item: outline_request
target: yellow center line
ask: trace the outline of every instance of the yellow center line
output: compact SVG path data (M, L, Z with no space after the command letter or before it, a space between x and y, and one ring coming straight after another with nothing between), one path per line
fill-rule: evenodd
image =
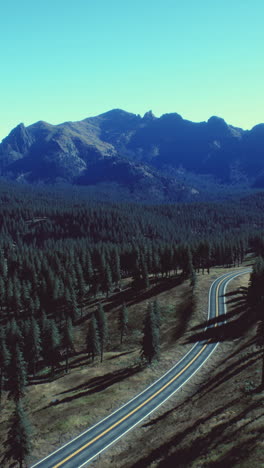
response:
M63 460L54 466L53 468L57 468L59 467L75 456L79 453L84 450L106 434L112 430L139 410L163 391L172 383L182 375L191 365L195 361L196 361L201 354L208 345L210 341L210 339L194 357L182 370L162 387L147 399L135 408L104 431L99 434L91 440L71 454ZM217 302L218 296L219 288L222 282L226 280L226 276L218 285L216 289L216 316L218 316L218 300Z

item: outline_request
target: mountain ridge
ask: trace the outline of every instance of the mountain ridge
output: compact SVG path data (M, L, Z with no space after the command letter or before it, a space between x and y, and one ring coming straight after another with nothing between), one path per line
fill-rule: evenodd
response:
M69 121L57 125L53 125L43 121L39 121L27 127L22 123L13 129L0 145L0 171L2 176L17 180L33 183L39 182L50 183L66 182L71 184L96 186L101 183L115 184L127 190L132 196L137 191L157 201L176 201L180 198L196 198L200 191L199 183L186 185L186 177L190 182L191 174L202 181L207 177L229 187L241 184L246 188L264 187L264 124L258 124L248 131L227 124L224 119L216 116L210 117L207 122L194 122L184 119L178 113L170 113L157 117L150 111L143 116L118 109L113 109L100 115L75 122Z

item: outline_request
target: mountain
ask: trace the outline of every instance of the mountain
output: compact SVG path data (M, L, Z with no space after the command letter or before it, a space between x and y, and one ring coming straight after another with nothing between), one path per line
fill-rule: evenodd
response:
M51 183L64 182L93 187L97 190L103 190L106 194L143 199L160 202L186 200L199 197L204 190L209 192L217 188L217 183L232 188L264 187L264 124L257 125L251 131L245 131L227 124L223 119L213 116L206 122L195 123L184 119L177 113L165 114L158 118L150 111L142 117L119 109L115 109L98 116L89 118L79 122L66 122L59 125L52 125L42 121L26 127L21 122L0 144L0 170L2 176L22 181Z

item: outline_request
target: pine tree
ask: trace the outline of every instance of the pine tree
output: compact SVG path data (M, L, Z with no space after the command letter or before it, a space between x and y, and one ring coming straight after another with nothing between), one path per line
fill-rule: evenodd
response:
M83 309L85 301L86 290L86 286L83 274L82 268L80 264L78 264L77 267L77 283L78 297L81 313L81 318L83 315Z
M74 353L74 332L71 319L69 318L68 318L64 326L62 340L62 344L65 350L66 371L67 373L69 368L68 363L69 354L72 350Z
M196 285L197 280L196 273L194 269L193 268L190 274L190 285L192 289L193 292Z
M112 253L111 258L111 269L113 282L114 282L116 286L118 286L121 280L120 263L120 259L117 248L115 248Z
M152 264L153 272L157 280L158 276L160 269L160 258L158 252L153 251Z
M24 352L25 358L29 365L29 369L35 377L38 362L40 358L41 352L41 346L40 329L36 320L33 316L28 322L28 326L25 331L24 340Z
M185 263L183 267L183 272L185 277L188 278L192 279L194 274L194 270L192 260L192 255L189 245L186 250L185 257Z
M54 376L55 369L59 362L61 357L60 353L60 349L61 341L59 331L57 325L53 319L48 321L47 327L44 334L44 340L45 346L43 346L43 350L44 358L46 362L51 368L51 376Z
M141 261L141 265L142 283L142 287L144 288L148 288L149 286L149 277L148 272L147 265L146 261L145 256L142 256Z
M94 272L93 273L93 268L90 252L86 252L86 256L85 267L84 275L85 279L89 286L90 288L92 283Z
M153 304L153 310L156 323L158 328L160 328L161 322L161 317L160 306L158 300L156 299Z
M71 311L70 315L71 315L72 321L74 324L79 317L79 311L77 301L77 296L74 288L72 284L69 288L69 296L70 298L69 303Z
M160 348L159 341L159 327L157 326L156 319L154 315L153 308L152 304L150 304L146 313L144 322L143 335L141 355L143 359L144 358L148 360L149 364L151 364L152 360L159 357L159 352Z
M263 310L264 306L264 261L262 257L258 257L255 262L250 278L250 282L248 290L248 294L247 298L248 304L251 309L251 311L258 320L257 329L256 343L259 348L263 349L262 372L262 386L264 386L264 314Z
M31 444L30 437L32 431L26 414L22 406L21 401L17 401L16 404L15 409L12 415L10 423L10 428L7 435L7 439L5 443L6 452L4 460L14 460L18 463L20 468L23 468L24 464L27 464L28 458L30 454L31 450Z
M17 344L11 356L10 362L8 368L8 382L9 398L13 398L16 402L20 400L25 394L25 390L27 382L27 377L26 364L22 353L20 349L18 344Z
M102 291L105 292L107 297L108 297L112 286L112 279L111 270L109 265L108 262L105 266L105 269L102 278L102 284L101 282Z
M119 312L119 321L120 339L120 344L124 343L123 342L123 336L127 333L128 327L128 312L125 304L123 304L123 305Z
M0 328L0 403L1 405L2 389L3 391L5 381L7 377L8 372L8 368L10 361L10 354L8 350L6 345L6 341L5 330L2 328Z
M44 309L42 309L40 314L39 323L40 328L41 338L42 343L44 343L45 332L46 332L48 325L49 321L47 317L47 315Z
M257 346L262 349L263 353L262 360L262 380L261 384L263 388L264 386L264 317L263 315L262 320L259 321L257 328Z
M92 355L92 360L94 363L94 357L100 353L100 341L98 329L97 321L94 315L94 313L91 320L91 321L89 325L87 336L87 348L88 356Z
M6 286L4 281L2 277L0 275L0 309L1 311L6 304Z
M264 261L262 257L258 257L255 262L254 267L253 265L253 270L250 276L250 282L249 284L247 300L250 307L253 308L256 313L263 308L264 304Z
M23 336L20 328L17 323L15 319L12 319L11 324L8 325L7 330L7 344L8 348L11 353L12 354L15 349L16 345L20 345L19 346L22 351L23 347Z
M101 360L102 363L103 359L103 355L105 347L107 343L108 337L108 327L106 313L105 315L104 309L101 303L100 303L97 310L96 317L98 328L100 342Z

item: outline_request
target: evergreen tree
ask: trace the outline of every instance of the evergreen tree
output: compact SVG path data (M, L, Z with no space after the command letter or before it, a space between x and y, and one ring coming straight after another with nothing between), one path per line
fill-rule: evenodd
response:
M149 286L149 277L147 265L146 259L144 253L141 258L141 269L142 283L142 287L144 288L148 288Z
M258 257L255 262L252 272L250 276L250 281L248 291L247 300L250 307L258 314L259 311L261 311L264 305L264 261L262 257Z
M153 273L155 276L157 280L158 276L158 275L160 271L160 258L158 252L153 251L152 263Z
M6 295L6 286L3 278L0 275L0 309L1 311L6 304L6 299L5 301Z
M23 468L27 463L31 450L31 443L30 439L31 433L31 428L26 414L22 406L21 401L16 401L15 409L12 415L10 423L10 428L7 435L7 439L5 443L6 452L4 460L14 460L18 463L20 468Z
M111 258L111 267L112 279L116 286L117 286L120 284L121 278L120 263L120 259L117 248L115 248L112 253Z
M106 293L107 298L108 296L112 286L112 279L111 270L109 265L108 262L105 266L105 269L103 274L102 279L101 287L103 292Z
M255 262L250 278L250 282L248 290L247 300L253 314L256 318L258 320L257 329L256 343L259 348L263 349L262 372L262 386L264 386L264 314L263 310L264 306L264 261L262 257L258 257Z
M12 354L15 349L16 345L18 345L22 351L23 347L23 335L19 326L18 325L17 321L14 319L12 319L11 324L8 325L7 330L7 342L8 348L11 353Z
M133 281L135 289L136 288L140 287L141 279L141 273L139 263L139 257L138 259L139 254L137 250L136 249L134 257L131 261L132 265L131 266Z
M61 343L60 334L57 326L54 320L52 319L48 321L46 329L44 335L44 340L45 346L43 346L43 353L46 364L51 367L51 376L54 376L55 369L58 365L61 357L60 352L60 347Z
M41 336L41 342L44 343L45 333L48 327L48 323L49 321L47 317L47 315L44 309L42 309L41 312L39 320L39 324Z
M93 363L94 361L95 356L99 354L101 349L100 345L100 341L98 329L97 321L94 315L94 313L91 320L91 321L89 325L87 336L87 348L88 356L92 355L92 359Z
M197 280L196 274L193 268L190 275L190 285L192 289L193 292L195 287Z
M24 342L24 354L25 358L29 365L29 369L35 376L36 372L37 366L41 353L41 346L40 329L36 320L33 316L28 322L28 326L25 331Z
M13 398L15 402L19 401L25 394L25 389L27 382L27 377L26 364L22 353L17 343L16 346L11 356L10 362L8 368L8 382L9 398Z
M107 318L103 307L101 303L100 303L97 310L96 317L97 322L98 326L98 330L100 342L101 362L103 361L103 355L105 347L107 343L108 337L108 327Z
M193 277L194 271L192 260L192 255L190 247L188 246L185 252L185 256L183 268L183 273L186 278L190 278L191 279Z
M85 303L86 287L86 286L81 265L79 263L77 266L77 281L78 297L81 313L81 318L83 315L83 308Z
M63 331L62 342L62 344L65 350L66 371L67 373L68 371L68 362L69 354L72 350L74 353L74 337L73 339L74 332L71 319L69 318L68 318L65 323Z
M262 358L262 379L261 384L263 388L264 386L264 314L262 311L263 316L261 320L258 322L257 329L257 346L262 349L263 353Z
M86 257L84 275L85 279L90 288L91 287L94 273L93 271L93 267L92 263L91 256L90 252L86 252Z
M2 389L3 391L5 381L7 377L8 372L8 368L10 360L10 354L7 348L6 343L5 331L4 328L0 328L0 403L1 405Z
M161 317L160 306L158 300L156 299L153 304L153 309L154 315L156 322L158 328L160 328L161 322Z
M160 344L159 343L159 328L157 325L156 318L155 318L152 304L150 304L146 313L144 322L143 335L141 355L143 359L144 358L151 364L152 360L159 357Z
M123 337L126 333L127 335L128 325L128 312L125 304L123 304L123 305L119 312L119 321L120 339L120 344L124 343L123 342Z

